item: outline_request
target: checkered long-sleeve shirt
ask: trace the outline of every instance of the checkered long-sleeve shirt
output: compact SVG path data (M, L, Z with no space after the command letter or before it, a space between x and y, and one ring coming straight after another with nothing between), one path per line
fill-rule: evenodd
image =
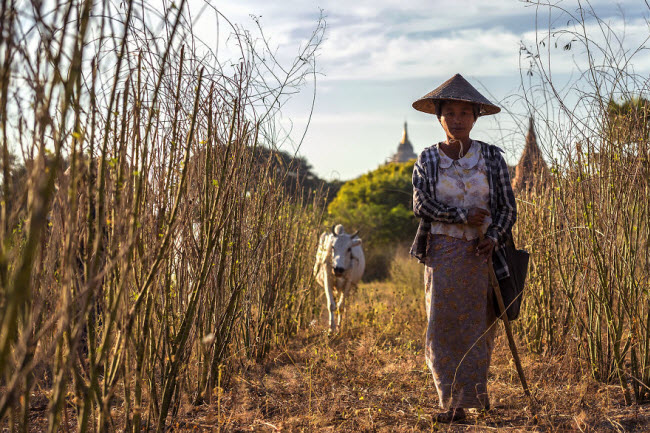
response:
M427 238L431 230L431 221L437 221L451 223L467 223L468 209L448 206L437 200L435 186L437 182L439 158L439 148L437 143L425 149L419 156L414 166L412 181L413 185L413 209L415 216L420 218L419 226L410 253L417 258L420 262L424 262L426 256ZM477 141L480 145L482 154L486 164L490 194L490 210L492 221L486 232L486 236L492 238L496 244L493 256L493 263L495 274L499 280L510 275L503 250L504 244L516 220L516 204L509 177L507 165L502 155L502 150L496 146Z

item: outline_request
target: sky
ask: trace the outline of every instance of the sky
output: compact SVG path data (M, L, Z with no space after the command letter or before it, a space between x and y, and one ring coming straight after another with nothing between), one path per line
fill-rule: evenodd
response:
M208 2L239 27L259 36L256 25L258 21L271 48L280 60L289 64L313 32L321 13L327 23L324 37L316 55L315 100L313 79L308 80L298 94L292 96L283 108L279 122L289 138L281 143L282 149L305 157L319 178L349 180L375 169L396 151L406 120L410 140L416 153L445 138L436 117L412 109L412 102L435 88L456 73L460 73L490 100L503 108L500 114L478 119L471 136L504 148L508 163L515 164L523 149L529 109L522 96L538 77L528 77L529 62L521 48L540 49L540 61L546 65L556 83L575 82L588 67L584 60L586 51L575 43L569 51L564 47L572 38L562 31L578 29L578 1L555 1L553 9L533 2L513 0L403 0L399 2L384 0L286 0L271 2L267 0L238 0L227 2ZM587 10L584 30L596 42L615 36L623 57L630 59L628 67L641 77L650 77L650 58L645 51L650 11L643 0L580 2ZM215 39L218 27L213 13L205 11L197 17L195 29L209 45L225 44L226 38Z

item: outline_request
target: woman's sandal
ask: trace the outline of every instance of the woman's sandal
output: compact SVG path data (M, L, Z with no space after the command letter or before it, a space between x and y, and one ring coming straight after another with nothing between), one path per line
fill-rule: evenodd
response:
M434 421L440 423L450 423L465 420L467 416L463 408L453 408L448 411L436 414L434 417Z

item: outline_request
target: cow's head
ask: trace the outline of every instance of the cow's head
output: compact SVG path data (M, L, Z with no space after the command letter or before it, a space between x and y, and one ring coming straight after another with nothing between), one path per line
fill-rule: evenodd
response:
M358 231L352 234L345 233L342 225L338 225L332 228L332 265L334 272L337 277L343 276L350 269L355 258L352 252L352 248L361 244L361 239L357 237Z

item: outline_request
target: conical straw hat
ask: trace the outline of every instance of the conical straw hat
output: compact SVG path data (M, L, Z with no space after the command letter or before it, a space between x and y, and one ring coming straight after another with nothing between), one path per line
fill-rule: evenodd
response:
M436 109L437 103L441 100L455 100L469 102L479 104L480 108L479 115L481 116L499 113L501 109L492 103L480 93L464 78L460 74L456 74L451 78L434 90L414 102L412 105L415 109L426 113L437 114Z

